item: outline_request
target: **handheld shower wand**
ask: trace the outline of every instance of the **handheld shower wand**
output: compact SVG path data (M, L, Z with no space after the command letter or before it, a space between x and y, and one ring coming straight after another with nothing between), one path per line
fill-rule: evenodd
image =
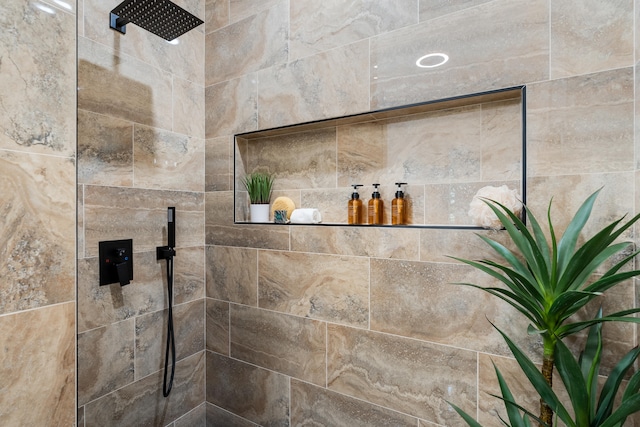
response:
M176 254L175 247L175 207L169 207L168 210L167 236L168 246L157 247L157 260L167 259L168 302L167 340L166 345L164 372L163 393L164 397L168 397L172 387L175 372L176 358L175 340L174 331L172 306L173 304L173 258ZM171 371L169 381L167 383L169 358L170 352L172 360Z

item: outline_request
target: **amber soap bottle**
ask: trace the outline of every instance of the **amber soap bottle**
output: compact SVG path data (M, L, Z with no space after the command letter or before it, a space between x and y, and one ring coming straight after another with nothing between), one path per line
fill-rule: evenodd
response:
M408 183L398 182L394 184L398 186L398 188L395 194L395 197L392 201L392 225L402 225L406 224L406 210L407 206L406 201L404 197L404 193L401 186Z
M363 216L363 207L362 200L360 200L357 188L363 186L358 184L351 184L354 189L348 204L348 224L362 224Z
M375 183L377 184L373 184L374 188L371 198L368 203L368 224L378 225L383 224L383 201L380 196L378 189L379 184Z

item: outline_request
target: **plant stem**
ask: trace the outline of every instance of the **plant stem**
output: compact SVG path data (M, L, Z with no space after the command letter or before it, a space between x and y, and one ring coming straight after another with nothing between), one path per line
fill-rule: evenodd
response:
M543 354L542 373L548 385L552 388L552 381L554 365L555 339L549 337L543 337L543 345L544 349ZM550 427L553 427L553 411L541 397L540 402L540 419ZM543 427L541 423L539 427Z

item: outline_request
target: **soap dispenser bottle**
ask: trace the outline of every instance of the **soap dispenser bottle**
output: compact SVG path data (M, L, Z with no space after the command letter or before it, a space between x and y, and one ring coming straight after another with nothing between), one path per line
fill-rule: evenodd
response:
M363 186L358 184L353 184L351 185L354 189L348 204L348 224L362 224L363 215L362 210L363 212L362 200L360 200L357 188Z
M377 184L372 184L374 187L374 191L368 203L368 224L372 224L377 225L383 224L383 201L380 197L380 194L377 187L381 184L375 183Z
M407 204L404 198L404 193L401 186L408 183L398 182L394 184L398 186L398 188L395 194L395 197L392 201L392 225L402 225L406 224L406 212Z

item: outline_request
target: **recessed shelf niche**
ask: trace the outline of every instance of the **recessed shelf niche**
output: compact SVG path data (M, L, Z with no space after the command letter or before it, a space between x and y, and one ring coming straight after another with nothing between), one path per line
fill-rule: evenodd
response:
M469 203L479 189L488 185L505 185L518 191L526 203L526 86L513 87L336 118L244 133L235 135L234 182L235 223L249 223L249 201L240 178L253 171L271 172L275 178L272 201L279 196L287 196L295 202L297 208L318 208L322 215L322 225L347 225L347 204L352 191L351 184L364 184L359 193L365 207L371 195L374 183L380 183L380 192L385 206L384 225L358 225L372 227L391 227L391 203L396 191L395 182L406 182L405 195L409 205L407 227L438 228L476 228L468 215Z

